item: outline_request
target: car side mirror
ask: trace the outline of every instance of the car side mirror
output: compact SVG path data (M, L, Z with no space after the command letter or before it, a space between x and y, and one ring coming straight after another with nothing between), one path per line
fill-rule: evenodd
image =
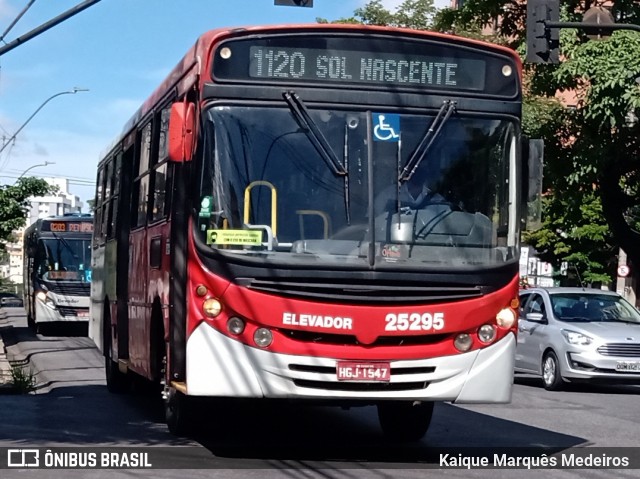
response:
M546 322L542 313L527 313L525 316L526 320L533 322L542 323Z

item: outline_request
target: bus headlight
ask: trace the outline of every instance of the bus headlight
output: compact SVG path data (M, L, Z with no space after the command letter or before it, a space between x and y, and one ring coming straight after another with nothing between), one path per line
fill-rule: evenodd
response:
M44 305L53 310L57 308L56 304L53 300L53 299L49 297L45 291L40 291L36 294L36 298L41 301Z
M220 301L213 298L211 298L204 301L202 307L204 314L208 317L213 318L219 315L222 310L222 305Z
M498 325L503 328L508 329L512 327L516 320L515 313L510 308L505 308L500 311L496 316L496 320Z
M473 342L471 337L468 333L463 333L456 336L454 340L454 345L460 352L464 352L468 351L471 347Z
M227 322L227 328L229 332L235 335L239 335L244 331L245 325L244 321L240 318L235 316L230 318Z
M265 348L269 346L272 342L273 338L272 334L270 330L266 328L258 328L254 334L254 340L256 344L260 347Z
M496 329L494 325L490 324L485 324L480 327L478 331L478 337L481 342L487 344L493 342L496 336Z

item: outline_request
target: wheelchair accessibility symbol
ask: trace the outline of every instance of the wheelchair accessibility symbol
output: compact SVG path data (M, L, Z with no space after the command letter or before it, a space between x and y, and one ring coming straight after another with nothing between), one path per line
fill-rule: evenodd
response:
M373 131L374 141L398 142L400 137L400 115L394 114L389 114L373 113L372 118L374 127Z

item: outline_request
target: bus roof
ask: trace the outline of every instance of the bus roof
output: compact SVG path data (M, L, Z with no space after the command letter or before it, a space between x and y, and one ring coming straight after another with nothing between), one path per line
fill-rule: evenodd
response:
M93 223L93 215L88 213L69 213L63 215L43 217L45 218L39 218L30 225L25 228L25 234L30 233L35 230L42 230L42 225L48 223L58 223L65 222L69 223L73 222L78 223L84 223L89 222Z

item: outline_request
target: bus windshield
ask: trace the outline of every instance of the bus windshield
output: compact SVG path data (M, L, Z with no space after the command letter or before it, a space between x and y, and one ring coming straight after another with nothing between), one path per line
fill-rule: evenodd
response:
M51 281L70 281L91 282L91 241L87 239L70 239L59 236L58 239L43 239L38 242L38 253L37 257L38 265L37 273L40 278Z
M437 112L427 114L399 111L382 112L309 108L285 102L279 107L213 106L205 113L203 159L200 172L199 205L195 218L200 239L221 254L260 258L273 262L319 265L337 263L350 266L408 268L414 267L481 268L518 260L519 215L518 211L516 153L517 123L506 117L472 117L450 112L444 122Z

